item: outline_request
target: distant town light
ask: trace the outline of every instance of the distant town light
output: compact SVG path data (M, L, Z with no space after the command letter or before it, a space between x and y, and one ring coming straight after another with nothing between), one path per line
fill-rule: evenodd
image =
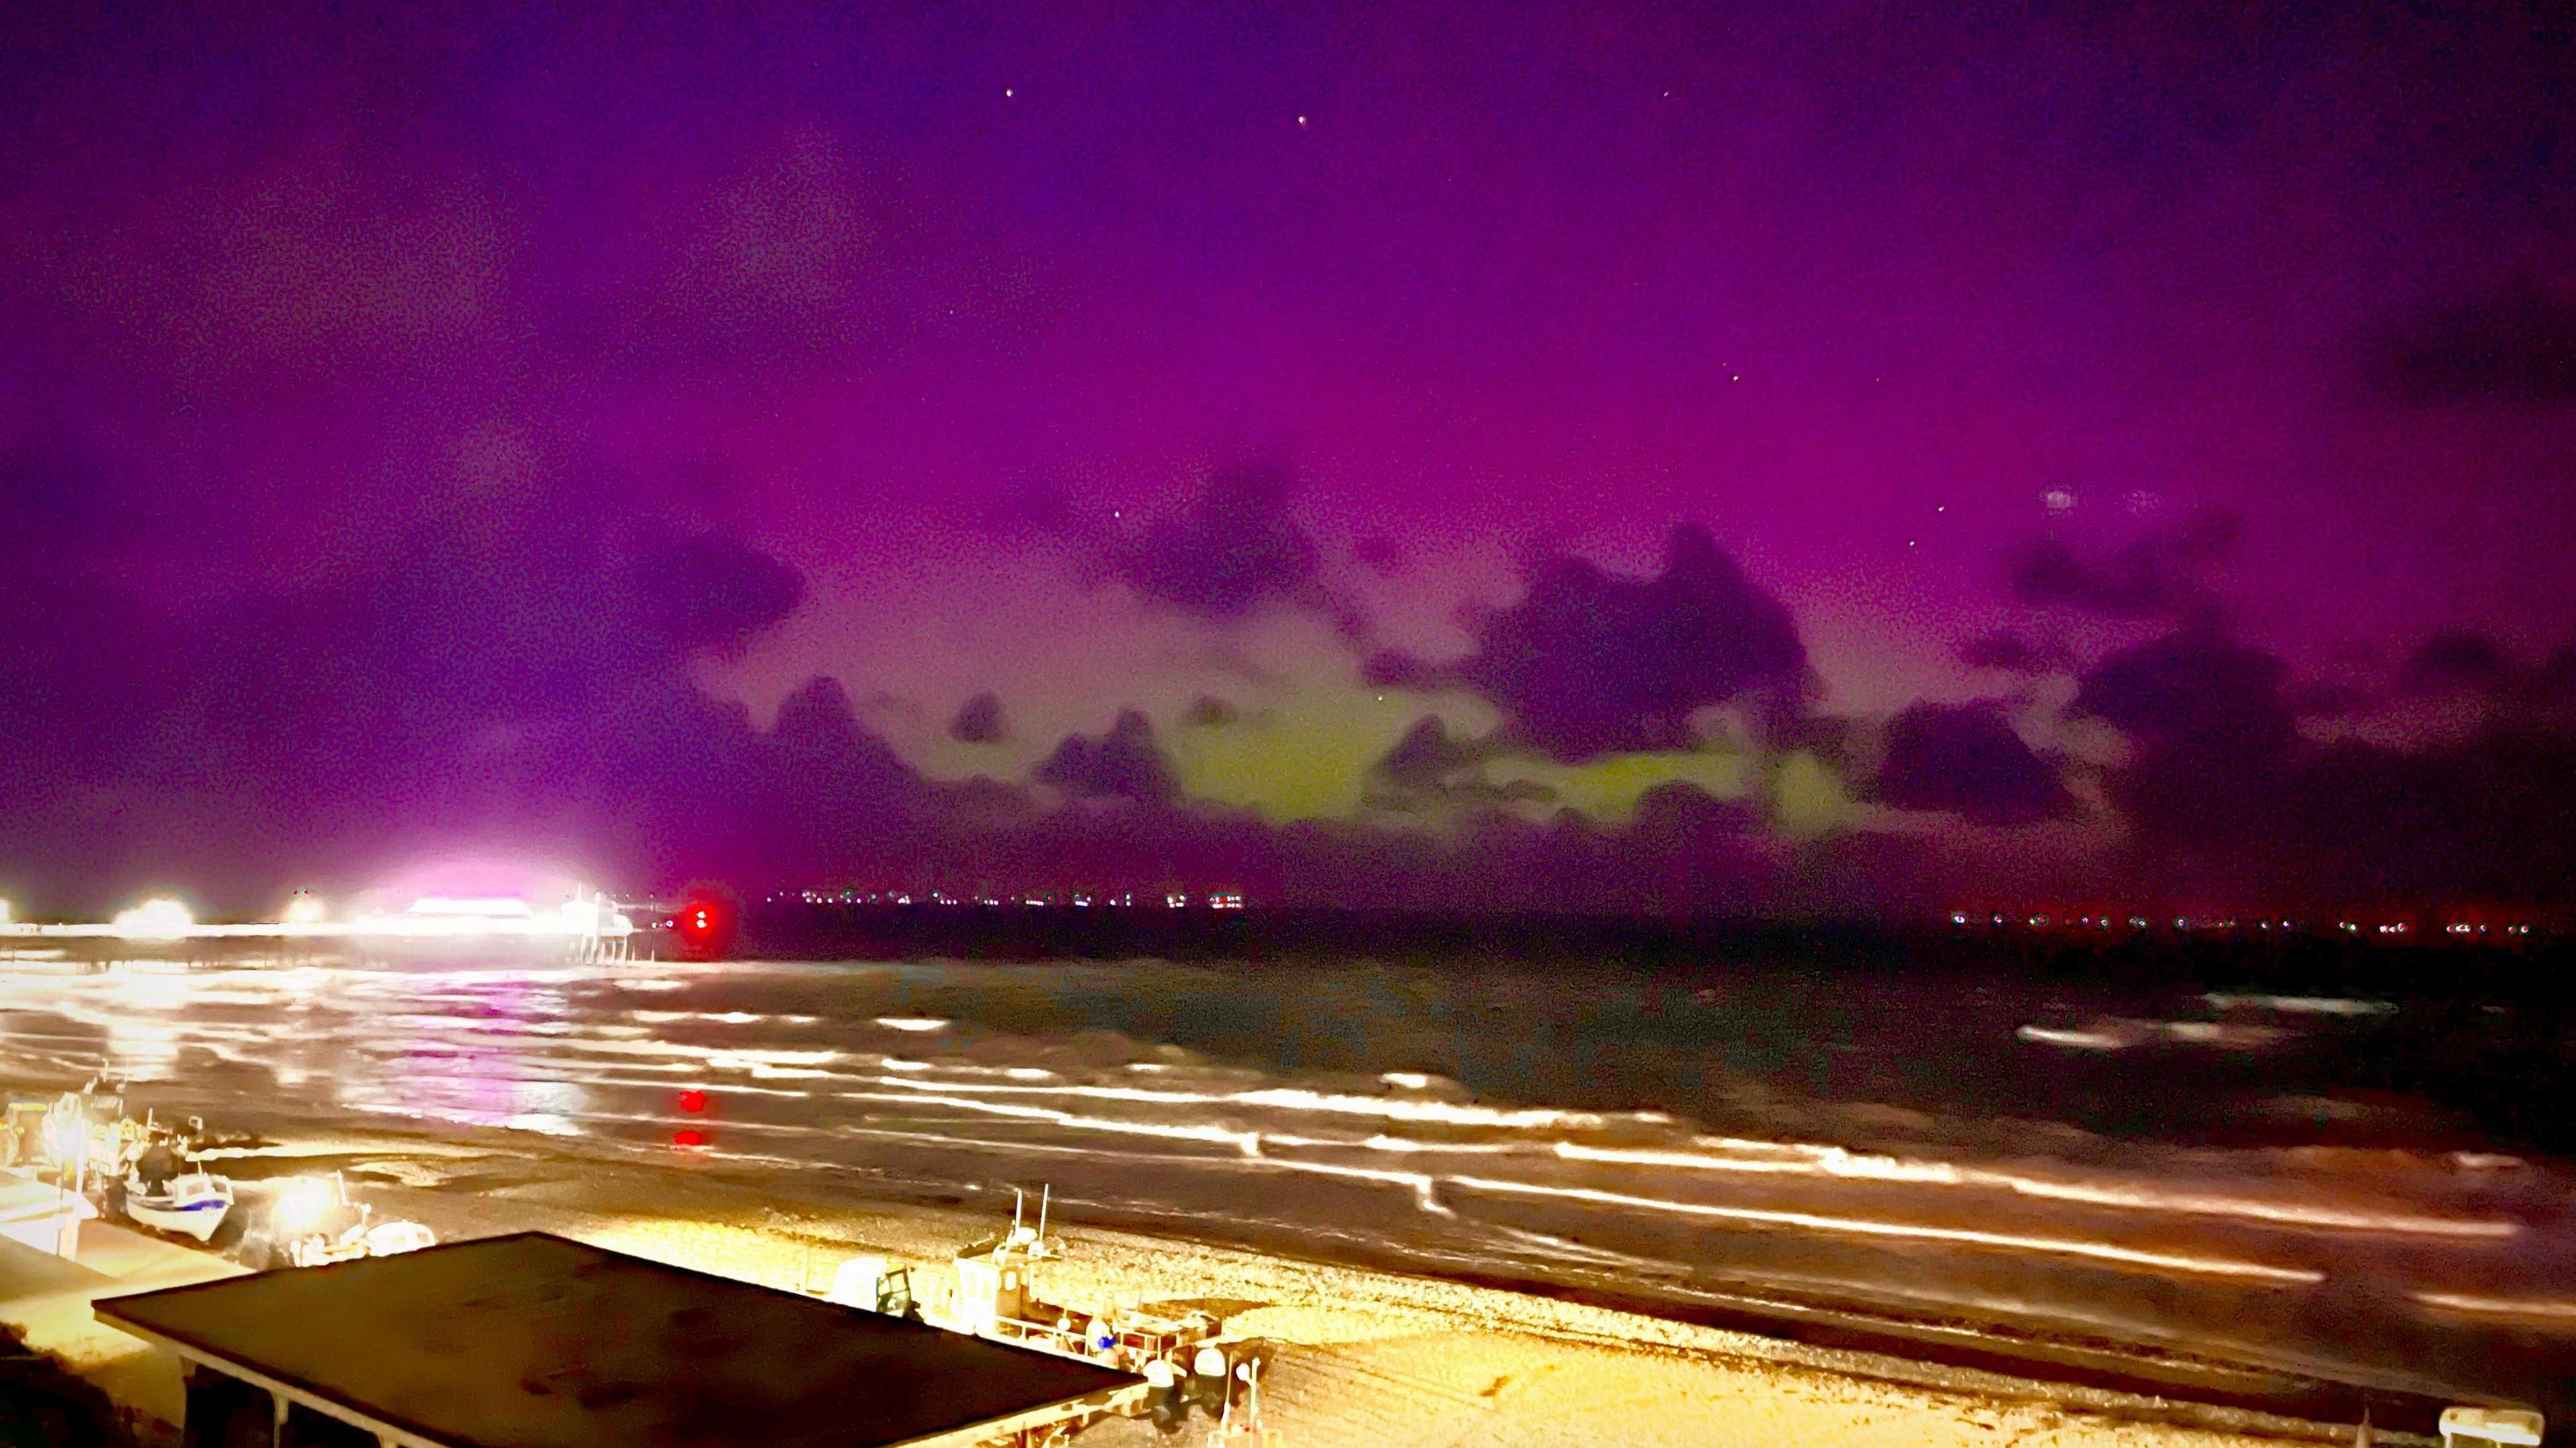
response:
M280 916L281 922L292 925L311 925L323 923L328 917L328 910L323 901L308 892L298 891L289 897Z

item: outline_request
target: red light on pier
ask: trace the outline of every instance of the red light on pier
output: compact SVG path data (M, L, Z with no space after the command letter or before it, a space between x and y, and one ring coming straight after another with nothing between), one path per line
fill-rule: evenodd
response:
M731 950L739 928L739 910L732 896L720 886L693 886L669 919L681 958L699 961L722 960Z
M709 1101L706 1092L700 1089L689 1089L679 1092L678 1105L683 1112L694 1114L704 1112Z
M701 1148L707 1144L707 1138L705 1133L696 1129L683 1129L674 1133L672 1140L675 1147L684 1148Z

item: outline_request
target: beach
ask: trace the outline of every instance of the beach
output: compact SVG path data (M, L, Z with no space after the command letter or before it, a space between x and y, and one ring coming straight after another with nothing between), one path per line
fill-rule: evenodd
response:
M1698 1442L1793 1401L1871 1421L1906 1412L1993 1441L1947 1393L2111 1424L2300 1435L2303 1423L2425 1428L2444 1401L2563 1402L2576 1250L2564 1165L2404 1100L2350 1091L2336 1074L2416 1009L2368 998L2129 997L1988 977L1907 983L1853 968L1755 962L1665 975L1570 962L1559 967L814 961L664 962L267 960L241 957L1 963L0 1080L38 1099L101 1076L135 1115L193 1116L256 1147L212 1162L244 1184L332 1166L384 1216L416 1218L446 1238L545 1229L779 1285L866 1251L932 1267L1008 1221L1012 1187L1047 1193L1078 1251L1052 1267L1067 1299L1229 1302L1235 1330L1280 1344L1273 1401L1318 1441L1422 1441L1368 1426L1370 1414L1552 1424L1565 1441L1652 1441L1655 1422L1582 1426L1626 1392ZM1835 1386L1791 1393L1779 1373Z
M1228 1335L1255 1342L1265 1362L1263 1421L1297 1448L1571 1444L1710 1445L1830 1442L1841 1444L2215 1445L2293 1439L2342 1442L2349 1428L1811 1346L1457 1282L1305 1261L1277 1254L1099 1227L1057 1215L1048 1223L1067 1255L1047 1265L1047 1292L1065 1302L1187 1305L1223 1314ZM324 1133L287 1139L224 1158L254 1205L284 1176L336 1171L380 1219L420 1220L447 1241L534 1229L779 1289L821 1288L844 1257L872 1252L913 1264L933 1293L950 1252L1008 1223L1009 1195L955 1206L784 1196L709 1159L629 1163L478 1131L429 1134ZM1151 1421L1100 1423L1079 1441L1102 1448L1170 1442Z

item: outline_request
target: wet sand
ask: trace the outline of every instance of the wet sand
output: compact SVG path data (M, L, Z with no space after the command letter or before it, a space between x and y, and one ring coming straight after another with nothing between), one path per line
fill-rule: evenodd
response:
M2350 1428L1819 1347L1462 1283L1308 1262L1266 1253L1091 1227L1059 1217L1048 1224L1071 1250L1049 1268L1048 1291L1066 1301L1192 1304L1225 1313L1229 1334L1259 1340L1269 1355L1265 1421L1298 1448L1429 1445L2017 1444L2215 1445L2287 1438L2345 1442ZM824 1284L841 1258L868 1251L915 1263L935 1294L951 1251L1007 1219L1008 1194L953 1205L781 1197L774 1184L733 1179L717 1162L678 1156L668 1165L609 1160L468 1134L301 1137L226 1163L255 1203L264 1179L337 1168L378 1217L418 1219L451 1240L533 1228L778 1288ZM1099 1424L1080 1440L1100 1448L1172 1442L1151 1422Z

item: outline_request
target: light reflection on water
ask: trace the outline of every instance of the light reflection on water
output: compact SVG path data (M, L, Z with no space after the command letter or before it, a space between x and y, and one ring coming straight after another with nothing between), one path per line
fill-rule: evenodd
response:
M1176 967L764 964L437 967L0 961L0 1074L33 1085L72 1085L104 1064L165 1109L330 1122L406 1120L712 1156L740 1166L926 1187L1044 1176L1093 1213L1234 1236L1267 1233L1385 1257L1690 1298L1750 1290L1832 1293L1892 1310L1981 1314L2074 1331L2460 1373L2510 1369L2481 1331L2575 1335L2576 1253L2556 1166L2507 1156L2193 1145L2194 1124L2256 1118L2302 1066L2277 1054L2249 1069L2240 1059L2386 1016L2297 998L2261 1023L2130 1031L2169 1055L2076 1062L2022 1030L2041 1014L2139 1021L2096 1004L1998 988L1933 997L1883 981L1462 977L1373 966L1287 976ZM2182 1125L2164 1140L2120 1133L2141 1103L2103 1099L2119 1082Z

